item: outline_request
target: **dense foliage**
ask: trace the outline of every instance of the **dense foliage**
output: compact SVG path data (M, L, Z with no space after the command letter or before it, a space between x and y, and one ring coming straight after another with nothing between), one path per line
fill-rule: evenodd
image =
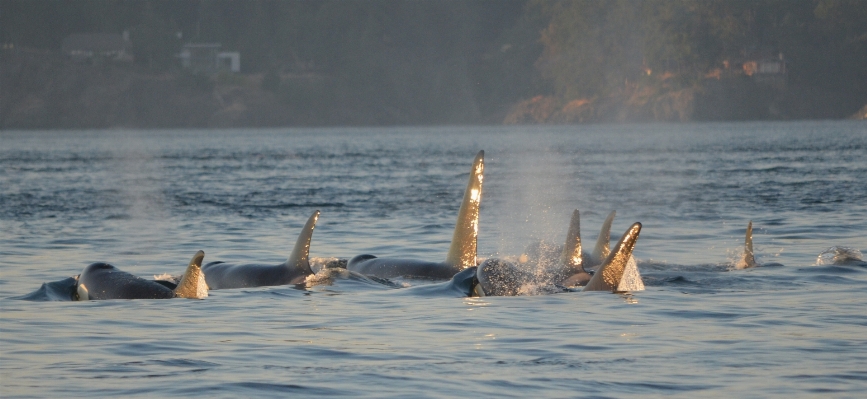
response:
M748 0L650 0L643 1L615 0L607 1L578 0L558 2L538 2L538 6L550 22L540 37L546 49L539 62L542 73L553 81L557 94L566 98L601 95L641 76L668 72L679 75L684 83L696 82L714 68L739 67L742 62L765 52L783 56L789 67L791 83L840 86L857 82L862 88L867 78L867 3L855 0L834 1Z
M462 123L499 122L523 100L537 121L547 121L563 107L596 106L587 118L563 117L559 121L593 120L670 119L673 111L685 119L716 118L700 109L704 97L735 104L750 97L762 111L719 114L718 118L811 117L840 117L867 103L867 7L862 0L566 0L562 1L484 0L407 1L403 0L338 1L261 0L0 0L0 44L58 51L61 41L72 33L129 31L138 68L161 73L179 71L178 53L183 43L221 43L224 50L241 52L243 73L263 75L261 87L274 94L283 104L314 123ZM786 60L785 92L756 97L752 92L768 92L740 76L741 65L761 54L774 54ZM617 117L602 112L605 101L651 109ZM708 86L708 77L730 78L722 84ZM551 110L539 111L540 104Z

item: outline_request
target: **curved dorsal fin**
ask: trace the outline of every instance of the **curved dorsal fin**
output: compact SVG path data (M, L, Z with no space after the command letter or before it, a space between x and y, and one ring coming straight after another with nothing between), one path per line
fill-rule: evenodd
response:
M286 266L290 268L298 268L304 271L308 274L314 274L309 264L309 252L314 228L320 214L320 210L316 210L309 218L298 237L292 252L285 263Z
M636 222L625 233L585 287L583 291L610 291L615 292L622 279L625 270L630 260L632 252L637 241L641 227L641 223Z
M189 263L185 272L174 291L175 297L184 298L194 298L201 299L208 296L208 290L204 275L201 270L201 267L205 253L200 249L193 257Z
M469 181L466 188L459 212L449 251L446 260L447 264L463 269L469 267L476 266L478 228L479 218L479 209L482 193L482 186L484 175L484 151L479 151L474 160L470 173Z
M596 262L601 262L609 256L610 250L610 233L611 225L616 214L616 210L610 213L604 222L601 229L594 249L592 255Z
M578 209L573 211L562 254L559 262L564 265L564 269L568 271L573 271L571 274L584 271L582 256L582 247L580 235L580 217Z

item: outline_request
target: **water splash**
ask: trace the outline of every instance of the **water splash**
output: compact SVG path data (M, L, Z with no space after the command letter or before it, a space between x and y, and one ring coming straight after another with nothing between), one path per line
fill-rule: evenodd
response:
M834 246L826 249L819 254L817 258L816 265L839 265L854 262L859 262L863 261L863 256L860 250L852 248L839 246Z

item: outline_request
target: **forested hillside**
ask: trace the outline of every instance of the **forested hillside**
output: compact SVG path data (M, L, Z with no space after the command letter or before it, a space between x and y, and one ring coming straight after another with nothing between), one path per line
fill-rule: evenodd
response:
M840 117L852 114L865 99L867 91L867 3L860 1L772 1L703 0L693 1L649 0L640 2L624 0L598 1L536 2L547 24L541 34L544 51L536 64L557 103L566 105L552 116L567 120L584 118L597 119L742 119Z
M0 0L0 128L160 127L529 123L835 118L850 116L867 103L867 5L859 0L702 0L592 1L446 0L442 1L102 0ZM77 33L125 33L131 43L132 63L101 59L74 60L60 51L65 38ZM178 55L188 43L219 43L221 51L240 53L241 73L204 73L183 69Z

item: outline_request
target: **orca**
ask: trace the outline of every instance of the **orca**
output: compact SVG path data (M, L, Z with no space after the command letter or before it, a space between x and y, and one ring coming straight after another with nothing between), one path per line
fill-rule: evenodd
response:
M209 289L215 290L224 289L257 287L262 286L291 285L304 284L307 277L314 274L309 263L309 252L313 231L320 214L320 210L316 210L309 218L304 226L288 259L283 263L276 265L250 264L235 264L218 261L209 263L203 266L202 270Z
M860 250L854 248L839 246L833 246L822 251L817 257L816 265L823 265L850 266L867 266L867 262L863 261L863 256Z
M473 162L469 179L460 208L450 247L445 262L434 262L410 259L382 258L367 254L358 255L350 259L347 264L347 270L381 278L393 278L400 277L445 280L450 279L457 273L469 267L477 266L477 245L479 214L479 209L482 193L482 187L484 175L484 151L479 151Z
M756 260L753 247L752 228L752 221L749 221L745 234L743 254L734 264L734 269L737 270L747 269L760 266L763 267L780 267L785 265L775 262L766 262L760 263Z
M571 257L580 256L580 259L574 259L574 263L580 261L582 268L590 270L595 269L610 254L610 229L617 211L612 211L603 223L594 248L592 252L586 251L582 245L580 233L580 216L577 209L573 211L567 235L566 242L562 247L547 245L540 241L529 245L521 256L521 263L534 262L542 265L554 262L566 263Z
M553 293L578 291L577 289L559 284L551 284L537 279L535 275L513 263L497 258L485 259L477 268L469 268L455 275L448 284L427 289L431 291L436 290L443 292L458 292L465 296L514 296L523 294L528 286L534 286L533 292ZM641 229L641 223L635 223L629 228L583 288L582 291L597 291L624 292L645 289L638 276L639 284L629 280L629 266L632 261L632 253Z
M538 284L534 276L526 270L518 267L513 263L497 258L488 258L477 267L476 277L477 283L469 294L473 296L515 296L520 294L524 285L534 285Z
M750 268L754 267L758 265L755 260L753 248L752 233L752 221L749 221L745 234L744 249L742 257L735 263L735 269L743 269Z
M619 292L628 291L630 287L624 286L624 277L629 277L629 268L633 268L637 274L637 266L632 256L633 250L638 238L642 226L640 222L636 222L625 232L616 245L610 252L605 260L598 268L588 283L584 287L583 291L602 291ZM640 275L637 282L641 282ZM643 289L643 282L639 287Z
M402 295L413 296L436 297L468 297L479 296L473 294L474 288L478 285L478 281L476 277L477 265L464 269L453 276L449 280L424 284L418 284L403 288L385 291L384 294L389 295Z
M307 288L320 285L332 285L340 281L349 281L379 288L404 288L404 285L399 284L386 279L373 276L369 276L347 270L346 267L347 260L343 259L336 259L323 264L315 274L305 280L305 284Z
M577 208L573 213L560 262L563 268L559 274L561 278L555 283L567 287L579 287L588 285L592 277L585 268L590 269L596 268L604 262L611 253L610 243L611 237L611 224L618 211L611 211L603 224L596 241L596 245L591 253L584 252L581 248L581 240L579 214ZM622 277L618 285L617 291L644 291L644 283L638 270L638 263L630 250L630 254Z
M478 266L472 266L461 271L454 275L450 280L438 283L414 285L408 288L392 291L396 294L407 294L415 296L428 296L461 297L473 297L480 296L475 294L478 285L477 272Z
M521 256L525 263L529 262L533 264L556 285L573 288L584 286L589 282L592 276L591 272L601 264L610 253L610 229L617 211L612 211L605 220L600 231L596 244L592 252L588 252L583 249L580 232L580 212L576 209L572 214L564 246L543 249L543 244L537 244L538 248L529 248L526 252L532 254L532 258L526 254ZM642 291L644 287L635 259L631 257L624 273L625 277L620 291Z
M610 246L610 231L613 220L616 214L616 210L613 210L604 221L594 249L590 255L584 253L584 267L598 272L598 266L604 263L611 253ZM626 292L643 291L645 287L638 269L638 265L636 260L629 249L630 254L626 265L616 291L619 292ZM585 285L586 276L577 273L570 279L559 283L568 287ZM627 232L627 234L631 231L631 227ZM637 231L635 239L637 240Z
M592 277L584 268L585 261L588 257L583 252L580 235L580 215L577 209L573 211L565 243L559 261L561 268L558 272L557 279L557 284L569 287L586 285ZM600 239L605 232L605 237L610 235L603 225L603 230L600 234ZM610 220L608 226L610 230Z
M114 266L106 263L95 263L88 265L76 279L73 299L81 301L92 300L127 299L203 298L208 296L208 292L201 269L201 264L204 257L204 252L200 250L195 254L177 285L171 283L144 279L118 269Z
M594 268L602 263L610 254L610 231L613 220L616 214L616 210L612 210L603 223L593 251L589 255L585 257L585 265L589 268Z

